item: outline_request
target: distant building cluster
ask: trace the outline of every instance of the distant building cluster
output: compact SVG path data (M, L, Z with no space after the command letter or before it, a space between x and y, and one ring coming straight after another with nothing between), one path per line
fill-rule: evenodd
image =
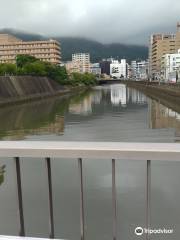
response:
M111 79L130 79L138 81L143 80L147 81L176 82L180 81L180 23L177 23L177 30L175 34L168 34L160 33L151 35L149 45L149 56L148 60L142 59L136 59L128 63L127 59L123 59L119 60L118 57L116 59L112 58L103 59L98 63L90 63L90 54L74 54L72 57L72 62L67 64L70 64L70 68L67 67L68 71L70 69L71 72L75 71L80 72L90 72L100 76L104 78ZM75 56L81 55L81 61L78 56L76 61L74 61Z
M150 37L149 52L149 77L151 80L155 80L167 82L177 82L180 78L180 23L178 23L177 26L177 30L176 34L164 34L162 33L158 34L154 34Z
M177 25L177 30L175 34L168 34L160 33L151 35L149 45L149 56L148 60L142 59L135 59L129 63L127 59L112 58L112 57L104 59L98 62L92 63L90 53L73 53L71 61L63 63L61 61L61 47L59 42L52 39L45 41L24 41L8 34L0 34L0 63L15 63L17 55L31 55L43 61L58 65L65 66L68 73L91 73L100 78L109 79L130 79L138 81L139 80L159 81L168 82L175 82L180 81L180 22Z
M59 42L55 40L51 39L46 41L24 41L11 35L7 34L0 34L0 63L16 63L16 55L29 55L33 56L42 61L47 62L58 65L65 66L68 73L70 74L75 72L80 73L91 73L99 77L106 79L126 79L130 78L139 79L147 79L147 61L132 61L130 65L126 59L112 58L102 59L100 62L92 63L90 59L90 53L76 53L72 54L72 60L64 63L61 62L61 47Z
M128 79L132 78L136 80L138 79L143 80L147 80L148 76L148 60L144 61L146 60L133 61L129 64L127 60L128 59L121 59L121 60L113 58L102 59L100 62L96 63L91 63L90 58L90 54L88 53L77 53L72 55L72 61L68 61L65 65L66 69L67 69L68 73L76 72L81 73L92 73L97 76L107 79Z

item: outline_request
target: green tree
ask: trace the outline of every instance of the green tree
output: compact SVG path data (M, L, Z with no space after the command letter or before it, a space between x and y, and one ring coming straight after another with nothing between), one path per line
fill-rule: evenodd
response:
M18 68L23 68L25 65L39 61L39 60L34 57L30 55L17 55L16 58L16 64Z
M52 79L53 79L62 84L66 84L67 83L68 75L65 67L63 67L51 64L52 63L44 63L46 67L47 76Z
M70 83L73 85L95 85L96 83L96 78L94 74L88 73L83 73L85 74L74 72L76 73L72 73L70 79Z
M24 76L22 75L42 76L46 76L54 80L60 84L65 85L72 85L74 86L79 85L77 86L84 85L95 85L96 83L96 76L90 73L72 73L69 77L68 75L65 67L60 66L52 64L48 62L43 62L30 55L17 55L16 60L16 64L0 64L0 75L19 75Z
M16 65L14 64L9 63L5 64L0 64L0 75L7 75L5 74L10 75L15 75L17 71Z
M41 76L47 76L48 72L47 74L46 68L43 62L38 61L36 62L30 63L25 65L22 70L25 75Z

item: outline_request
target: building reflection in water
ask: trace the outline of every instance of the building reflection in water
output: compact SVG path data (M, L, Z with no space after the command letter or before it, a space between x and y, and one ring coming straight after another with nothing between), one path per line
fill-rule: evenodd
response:
M0 184L1 186L4 181L5 165L4 165L0 167Z
M0 136L2 140L21 140L25 139L27 135L42 135L51 134L62 135L64 132L64 108L58 105L58 103L54 100L49 100L41 102L36 102L23 105L8 107L0 110ZM6 121L3 120L6 119Z
M114 85L109 85L101 87L97 87L91 92L82 99L78 101L74 102L75 101L71 101L69 107L69 113L76 115L80 115L87 116L92 115L93 109L93 105L100 105L106 103L110 103L115 106L127 107L128 102L129 103L138 104L147 104L147 98L144 94L133 89L129 89L123 84L112 84Z
M93 104L97 104L97 105L101 103L102 97L102 91L100 91L97 89L95 89L95 90L89 93L89 94L79 101L75 103L76 102L72 101L71 102L69 106L69 112L72 114L82 115L87 116L92 114L93 106Z
M69 112L72 114L86 115L90 115L92 112L92 96L90 95L86 97L81 101L77 103L70 103L69 108Z
M180 130L180 114L166 107L158 102L154 100L150 100L149 108L150 112L151 121L150 122L151 125L149 126L153 129L168 128L179 128Z
M143 93L138 91L135 89L127 88L127 101L132 103L135 104L147 104L147 98Z
M155 100L150 100L149 103L150 124L150 128L155 129L166 129L170 128L175 129L175 136L180 139L180 114L168 108Z
M142 93L134 89L130 89L125 86L126 85L120 84L111 85L111 101L112 105L113 105L117 106L121 104L121 105L125 107L128 104L126 103L141 104L147 104L147 97Z
M111 101L112 105L117 106L121 104L122 106L126 106L126 100L127 102L126 93L126 86L122 84L116 84L118 85L114 84L116 85L111 85Z

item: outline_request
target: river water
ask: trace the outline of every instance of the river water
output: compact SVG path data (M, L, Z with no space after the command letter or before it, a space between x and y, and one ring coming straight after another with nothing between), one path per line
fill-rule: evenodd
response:
M164 105L160 101L151 99L140 92L120 84L96 87L91 90L83 92L78 95L61 99L57 98L2 108L0 112L0 140L11 140L76 141L113 141L136 142L178 142L180 138L180 114ZM112 214L111 191L111 161L98 160L98 155L96 160L87 160L83 161L85 202L86 240L112 239ZM131 239L139 239L134 233L134 229L138 226L145 227L146 217L146 163L137 161L116 161L117 186L118 239L126 240ZM180 187L179 183L180 175L180 163L158 162L152 162L151 226L155 228L175 229L172 235L153 235L150 239L179 239L180 231ZM56 238L73 239L80 239L79 208L79 183L77 159L52 159L52 175L54 198L55 231ZM48 208L47 175L44 159L21 159L24 211L27 236L48 237ZM18 235L17 200L15 178L15 166L12 159L0 159L0 166L4 166L5 170L0 170L0 234L11 235ZM146 239L143 235L141 239Z

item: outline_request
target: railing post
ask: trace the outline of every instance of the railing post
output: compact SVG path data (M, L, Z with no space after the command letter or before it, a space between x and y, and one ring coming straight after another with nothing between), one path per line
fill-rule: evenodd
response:
M54 230L54 222L53 205L53 197L52 186L52 182L51 165L51 160L50 158L46 158L46 162L48 177L48 191L49 207L49 218L50 228L50 232L49 236L50 238L54 238L55 237Z
M20 227L19 236L25 236L25 228L24 221L23 204L22 193L21 176L20 161L19 157L15 157L14 160L15 160L16 170L16 175L17 189L18 205L18 209L19 217Z
M151 160L147 160L147 180L146 193L147 197L146 195L147 200L146 207L146 228L149 229L150 229L151 213ZM147 235L146 239L149 240L150 238L150 236L148 232Z
M79 173L80 185L80 226L81 240L84 240L85 238L85 224L84 209L84 200L83 185L83 173L82 164L82 160L80 157L78 160Z
M116 172L115 159L112 159L112 201L113 217L113 240L116 240L117 238L117 207L116 192Z

